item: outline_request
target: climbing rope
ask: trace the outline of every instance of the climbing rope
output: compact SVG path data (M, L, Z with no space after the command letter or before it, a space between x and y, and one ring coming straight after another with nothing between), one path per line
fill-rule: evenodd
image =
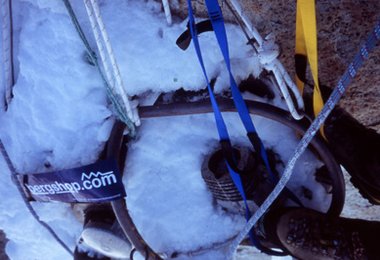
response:
M139 125L140 123L137 113L137 108L132 112L130 101L128 97L125 93L124 87L120 87L121 86L114 83L117 82L120 84L121 79L119 71L115 72L115 80L112 80L112 75L109 70L107 63L103 63L104 67L104 70L109 72L102 73L103 71L100 67L95 53L92 49L84 33L74 12L69 0L61 0L63 1L76 30L85 46L89 60L93 64L96 66L101 76L106 87L108 97L113 105L114 111L117 116L122 121L127 125L127 130L129 131L129 135L133 137L136 134L135 125ZM99 48L99 52L105 57L104 50L105 48L102 43ZM117 64L114 58L111 62L117 69ZM101 44L100 35L98 36L97 44ZM115 84L120 88L116 89ZM112 81L114 85L110 85ZM121 93L117 91L120 89ZM105 73L108 75L107 77ZM103 26L104 29L104 23Z
M84 0L86 10L92 26L92 30L94 34L96 42L104 69L109 82L114 90L121 98L121 100L125 107L128 116L137 126L141 124L138 116L136 107L133 108L130 100L126 92L120 73L112 47L103 21L100 13L99 6L96 0ZM109 68L109 63L111 63L111 68ZM106 54L104 51L105 48Z
M12 16L12 0L1 0L0 5L1 6L0 10L1 14L2 30L1 35L2 33L2 63L5 82L4 83L4 100L5 110L9 105L11 100L12 94L12 87L14 84L14 79L13 56L13 39L12 35L13 31Z
M297 161L303 153L321 126L342 96L350 83L356 74L358 69L361 67L365 59L368 59L369 52L373 50L380 38L380 19L376 24L374 29L371 33L354 58L339 81L326 103L305 134L296 148L290 160L289 160L282 176L275 188L262 205L254 214L243 229L236 238L231 245L228 253L232 260L232 258L238 246L252 228L268 209L273 202L284 188L291 177L293 169Z
M265 69L272 72L288 107L290 114L296 119L301 119L304 115L298 111L305 109L302 97L297 87L282 64L277 58L279 54L278 46L274 43L274 39L269 34L264 40L257 30L251 23L244 13L244 12L239 3L235 0L225 0L226 5L238 21L238 23L241 27L248 41L252 45L258 56L260 62ZM296 100L297 105L296 107L290 93L289 92L289 88ZM253 38L256 42L256 44L251 43Z
M0 150L3 157L11 173L11 178L13 182L17 188L19 193L27 208L30 213L39 224L45 228L62 247L65 251L66 251L72 256L74 255L73 254L69 247L62 241L51 227L45 222L41 220L32 206L30 202L26 196L24 191L23 188L18 180L17 175L18 175L14 166L7 152L1 139L0 140Z

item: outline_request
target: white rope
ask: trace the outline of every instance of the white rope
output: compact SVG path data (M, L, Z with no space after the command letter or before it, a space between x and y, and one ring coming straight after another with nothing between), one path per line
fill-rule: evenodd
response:
M166 18L167 22L167 23L170 27L172 24L172 18L169 2L168 0L162 0L162 3Z
M296 99L298 109L302 110L304 109L304 105L302 97L296 85L290 77L284 67L281 63L277 58L279 54L278 46L274 44L274 39L263 39L255 27L251 23L245 14L237 0L229 0L236 12L238 14L251 35L256 40L257 44L255 44L256 49L258 53L259 60L265 69L272 72L275 76L275 78L285 100L291 114L295 119L301 119L304 115L299 114L296 108L289 92L289 88L293 94Z
M96 0L84 0L85 7L89 18L101 59L104 70L108 81L113 91L117 93L125 107L128 116L132 122L136 125L140 125L140 121L137 110L136 106L132 106L131 101L125 90L124 85L120 73L110 42L109 38L107 33L102 19L100 13L99 7ZM111 69L107 60L111 63Z
M238 15L240 16L246 27L257 42L259 45L260 46L261 46L264 40L263 39L257 30L251 23L250 21L245 14L245 11L243 10L238 2L234 0L230 0L231 3Z
M10 0L1 0L0 7L2 19L1 18L2 24L2 65L3 71L2 71L4 79L4 93L5 107L9 105L11 98L12 87L14 83L13 80L12 52L11 36L12 37L11 27Z

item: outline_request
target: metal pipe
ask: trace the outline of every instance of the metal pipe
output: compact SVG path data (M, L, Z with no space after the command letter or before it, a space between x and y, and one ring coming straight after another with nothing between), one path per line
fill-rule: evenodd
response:
M2 26L1 25L2 33L1 31L2 39L2 69L4 74L0 76L4 76L4 97L1 98L4 99L4 107L6 111L12 99L12 88L15 82L14 68L13 53L13 29L12 6L12 1L8 0L2 0L0 3L1 22Z

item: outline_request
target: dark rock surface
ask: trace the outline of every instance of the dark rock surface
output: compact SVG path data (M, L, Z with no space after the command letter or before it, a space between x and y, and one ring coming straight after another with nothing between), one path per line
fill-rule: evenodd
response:
M319 62L319 73L320 81L323 85L334 87L350 62L359 49L361 43L366 39L368 34L373 28L376 22L380 17L380 0L318 0L317 5L317 19ZM273 33L281 49L280 59L292 77L294 74L294 60L296 5L296 1L286 1L282 0L274 1L258 0L254 1L246 0L239 0L245 13L250 19L262 36ZM380 49L379 44L359 72L340 103L341 106L363 124L374 129L380 134ZM187 5L185 0L178 0L178 5L171 7L174 11L184 18L187 13ZM195 0L194 5L196 14L200 16L206 16L204 0ZM220 1L226 19L230 21L234 20L223 1Z
M3 231L1 229L0 231L0 260L7 260L9 259L7 255L5 253L5 246L7 242L6 236L5 235Z

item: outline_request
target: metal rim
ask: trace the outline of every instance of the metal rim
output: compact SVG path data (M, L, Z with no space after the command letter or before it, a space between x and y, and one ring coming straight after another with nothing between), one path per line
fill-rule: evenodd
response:
M315 136L311 142L311 146L326 166L330 175L333 187L332 192L332 200L327 213L332 216L339 216L343 208L345 196L345 188L342 170L329 150L327 145L323 139L319 136ZM212 113L212 108L209 101L200 101L188 103L185 102L139 107L139 114L141 119L190 115ZM111 204L114 212L125 234L140 253L148 259L162 259L145 241L139 233L128 211L127 205L125 199L122 199L111 202ZM247 106L251 115L258 115L285 125L303 135L307 130L309 123L305 120L295 121L290 114L286 111L268 104L252 101L246 101ZM119 158L121 144L123 139L123 132L125 125L121 122L117 121L111 134L107 148L107 156L111 156L123 160L126 158ZM225 98L218 98L218 103L222 112L237 112L232 100Z

